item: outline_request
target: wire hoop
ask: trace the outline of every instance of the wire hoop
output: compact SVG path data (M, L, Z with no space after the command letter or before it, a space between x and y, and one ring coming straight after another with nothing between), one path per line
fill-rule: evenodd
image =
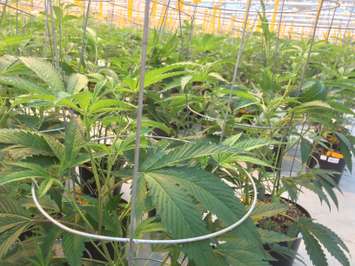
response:
M217 237L231 231L243 223L251 214L255 208L257 200L257 190L256 185L251 175L248 174L248 177L252 185L254 196L251 204L248 210L239 220L225 228L215 232L195 237L188 238L174 239L164 240L166 239L139 239L133 238L132 242L136 244L166 244L168 245L189 243L194 242L201 241ZM31 191L33 200L37 209L38 209L43 216L44 216L51 222L58 227L67 232L80 236L93 239L107 241L128 243L131 239L127 237L115 237L106 235L102 235L90 233L74 229L67 226L58 221L45 211L39 202L36 192L36 188L38 185L36 181L33 181Z

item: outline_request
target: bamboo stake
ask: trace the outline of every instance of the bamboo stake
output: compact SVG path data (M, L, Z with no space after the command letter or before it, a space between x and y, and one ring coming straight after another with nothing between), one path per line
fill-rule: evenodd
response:
M138 105L136 123L136 136L135 140L134 161L133 178L132 182L131 201L130 228L130 238L129 247L128 262L129 266L134 266L135 249L134 244L132 240L134 236L136 228L137 219L136 214L136 201L139 172L140 146L141 136L142 122L143 110L144 88L145 73L146 67L147 55L147 51L149 32L149 22L150 0L145 0L144 23L143 33L143 37L141 49L141 62L139 84Z

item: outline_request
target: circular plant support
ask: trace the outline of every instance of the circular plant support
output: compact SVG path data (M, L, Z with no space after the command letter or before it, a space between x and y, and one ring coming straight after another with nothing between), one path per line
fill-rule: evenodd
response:
M118 242L123 242L125 243L132 242L136 244L180 244L201 241L217 237L231 231L243 223L251 214L255 208L257 200L257 190L256 185L252 177L249 174L248 177L252 185L254 196L251 204L248 210L239 220L225 228L218 231L212 233L189 238L173 239L166 240L164 239L138 239L134 238L132 239L125 237L116 237L112 236L95 234L82 231L71 228L65 225L58 221L45 211L41 205L37 196L36 191L37 183L33 181L31 190L34 203L38 210L51 222L55 225L63 230L76 235L84 237L98 240Z

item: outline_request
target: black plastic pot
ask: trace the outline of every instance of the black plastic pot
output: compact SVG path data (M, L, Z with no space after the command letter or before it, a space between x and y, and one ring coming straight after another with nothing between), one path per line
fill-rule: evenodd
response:
M289 257L290 256L285 256L273 251L270 251L270 246L268 245L264 245L264 247L275 260L273 261L269 261L270 265L275 266L292 266L294 262L295 258L295 256ZM303 238L299 237L294 240L290 242L282 242L276 243L279 245L283 247L288 248L287 247L294 251L294 254L297 254L298 249ZM303 212L305 216L309 218L311 217L308 211L298 204L284 198L282 198L285 202L290 203L294 205ZM299 233L298 231L296 236L298 236L300 232Z
M295 258L296 257L289 257L283 256L278 253L274 252L270 252L269 254L276 260L274 261L269 261L269 264L273 266L292 266L294 262ZM298 238L289 243L287 242L285 242L277 243L281 246L287 248L287 247L294 251L296 253L299 247L302 240L302 238Z
M330 175L332 177L336 184L339 184L340 181L345 168L345 161L342 157L342 159L338 159L327 156L322 156L318 153L314 153L308 165L309 168L313 168L317 166L321 169L325 170L329 170L333 172L337 172Z

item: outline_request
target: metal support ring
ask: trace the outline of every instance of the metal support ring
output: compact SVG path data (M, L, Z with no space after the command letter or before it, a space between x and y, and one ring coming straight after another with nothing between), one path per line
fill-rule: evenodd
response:
M217 237L231 231L243 223L251 214L255 208L257 200L257 190L256 185L251 175L247 174L252 186L254 194L253 200L248 210L239 220L225 228L220 230L213 233L203 235L195 237L178 239L168 239L170 240L162 239L139 239L133 238L132 242L136 244L181 244L193 242L201 241ZM130 238L124 237L116 237L105 235L100 235L86 232L74 229L67 226L58 221L45 211L39 202L36 193L36 187L39 187L35 180L32 184L32 197L36 207L47 219L55 225L63 230L76 235L88 238L105 241L121 242L126 243L130 242Z

